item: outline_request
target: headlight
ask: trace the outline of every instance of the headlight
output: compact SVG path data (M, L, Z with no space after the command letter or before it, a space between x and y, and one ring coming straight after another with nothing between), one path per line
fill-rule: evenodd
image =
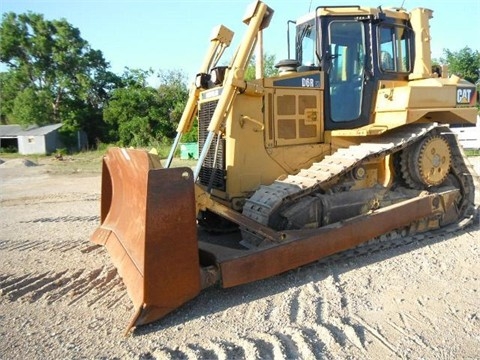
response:
M203 89L207 89L210 87L208 86L210 79L211 75L210 74L202 73L198 73L195 79L195 85L198 89L202 88Z
M225 72L227 68L227 66L217 66L219 67L212 68L210 74L211 77L210 78L214 85L220 85L223 83L225 75Z

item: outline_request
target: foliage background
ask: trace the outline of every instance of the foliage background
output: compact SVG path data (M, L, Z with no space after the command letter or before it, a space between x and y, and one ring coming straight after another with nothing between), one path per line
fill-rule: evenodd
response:
M20 14L10 13L3 14L0 26L0 62L6 65L8 71L0 72L0 124L43 125L54 123L63 123L61 130L66 145L75 144L77 131L81 130L87 133L90 147L97 147L101 144L112 143L124 146L151 146L160 147L171 143L188 96L187 76L179 70L161 69L156 72L160 85L154 89L146 80L155 73L152 69L125 69L123 74L116 74L110 71L110 65L100 50L93 49L87 41L81 37L80 31L65 20L46 20L43 15L31 12ZM443 57L433 62L448 65L450 74L455 74L473 83L479 83L480 52L466 47L456 53L445 48ZM264 59L265 67L264 76L272 76L277 73L275 56L266 54ZM192 130L181 138L183 142L197 142L197 129L195 121ZM255 74L253 57L246 71L246 79L253 79Z

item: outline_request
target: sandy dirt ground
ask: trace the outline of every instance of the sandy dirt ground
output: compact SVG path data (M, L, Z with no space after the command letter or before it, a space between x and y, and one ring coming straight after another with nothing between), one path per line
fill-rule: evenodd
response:
M205 290L195 299L160 321L137 329L127 338L123 334L133 310L123 284L104 249L91 245L89 238L99 222L100 174L51 175L48 165L38 166L21 160L10 160L0 166L0 359L332 359L480 359L480 229L477 223L461 231L428 235L405 244L360 256L315 263L266 280L230 289L212 288ZM471 159L480 174L480 157Z

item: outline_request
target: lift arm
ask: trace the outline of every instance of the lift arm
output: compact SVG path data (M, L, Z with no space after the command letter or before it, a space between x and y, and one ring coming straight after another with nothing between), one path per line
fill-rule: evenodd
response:
M259 32L268 26L274 11L261 1L257 1L249 7L243 20L248 26L247 30L236 52L225 78L223 91L213 115L208 128L208 134L199 158L194 174L194 179L197 179L202 165L208 153L215 134L219 131L220 127L229 111L230 106L236 97L238 88L244 86L244 74L256 42L257 36Z

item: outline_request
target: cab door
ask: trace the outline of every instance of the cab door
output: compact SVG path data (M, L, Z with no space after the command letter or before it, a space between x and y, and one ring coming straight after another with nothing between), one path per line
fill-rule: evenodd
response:
M349 17L327 17L320 18L322 32L322 67L325 71L325 126L326 130L355 128L368 124L370 120L370 114L372 103L373 81L371 77L371 58L369 42L370 40L368 24Z

